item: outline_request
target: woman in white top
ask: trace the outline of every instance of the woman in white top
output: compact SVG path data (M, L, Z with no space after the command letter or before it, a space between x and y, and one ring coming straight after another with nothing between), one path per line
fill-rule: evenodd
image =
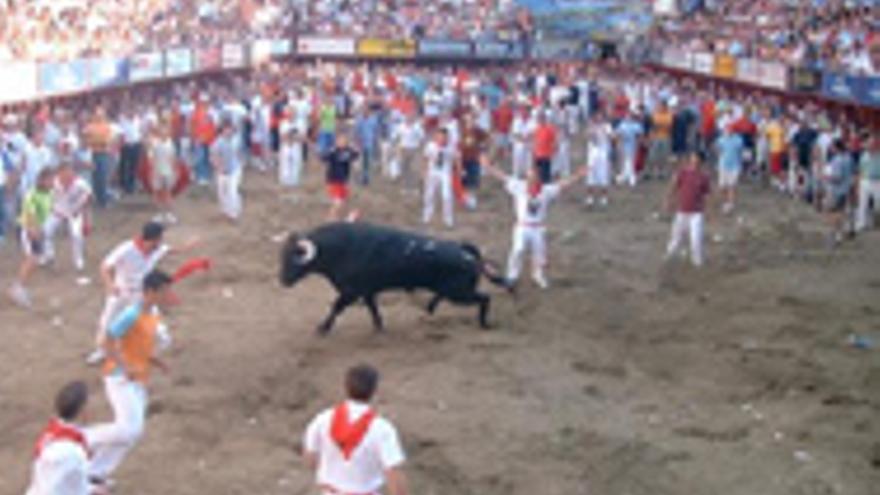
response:
M152 165L150 177L154 201L160 213L154 218L158 221L163 221L175 224L177 220L172 210L172 192L177 179L176 166L176 153L173 140L171 138L168 122L162 122L156 128L148 147L148 155Z

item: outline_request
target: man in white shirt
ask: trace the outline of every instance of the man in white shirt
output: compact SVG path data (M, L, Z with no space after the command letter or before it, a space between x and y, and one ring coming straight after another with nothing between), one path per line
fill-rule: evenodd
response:
M404 187L408 190L415 189L415 185L416 163L418 155L425 137L421 124L419 123L415 114L407 116L405 121L396 127L394 141L397 147Z
M425 149L424 192L423 213L422 220L425 225L429 224L433 217L435 205L435 197L439 188L442 201L443 219L445 224L449 229L454 226L453 208L454 204L453 183L453 168L458 158L457 148L453 147L450 142L447 128L441 128L436 131L434 140Z
M59 391L55 399L56 418L51 419L38 438L35 446L31 482L26 495L95 495L102 493L89 486L88 470L90 450L82 430L75 423L85 416L89 393L86 383L80 382L73 382L68 384Z
M119 126L122 138L122 146L120 151L119 172L120 187L125 194L134 194L136 183L137 171L142 155L143 132L144 124L142 120L133 110L129 109L124 114L120 121Z
M379 373L370 365L359 365L348 370L345 381L347 400L330 409L325 410L313 419L307 427L303 441L303 449L306 465L316 473L316 483L322 495L378 495L383 486L387 486L388 495L408 495L406 477L401 470L405 457L396 428L386 419L378 415L370 405L379 381Z
M52 199L52 213L47 220L43 262L49 262L55 259L54 238L59 227L66 223L71 240L74 265L77 271L82 271L84 267L84 241L87 230L88 218L88 212L87 207L91 199L92 193L91 188L87 181L76 174L71 163L66 162L59 165L51 193Z
M542 184L534 167L529 168L525 180L506 174L493 165L489 164L485 167L488 172L504 182L506 190L513 198L516 221L513 231L512 246L508 261L507 280L515 284L519 277L524 256L527 250L531 251L533 280L541 289L547 289L549 285L544 274L544 268L547 263L545 237L545 220L550 203L565 189L583 179L587 171L586 167L578 173L554 183Z
M588 190L586 201L587 206L593 206L595 196L599 197L599 205L604 208L608 203L608 193L611 177L611 152L613 129L603 114L599 112L592 118L588 129L587 154L587 165L589 172L587 176L586 183Z
M186 252L199 244L198 239L194 239L179 248L173 248L163 242L164 226L157 222L148 222L143 228L140 236L120 244L106 256L102 263L100 271L106 294L105 304L99 320L96 338L96 349L87 357L87 362L93 365L101 363L105 356L104 347L107 329L113 319L124 309L140 301L141 297L144 277L153 270L162 258L169 254Z
M535 126L534 121L531 117L531 112L528 106L523 105L520 110L514 118L511 133L513 141L512 156L512 174L517 177L524 177L527 170L532 164L531 150L530 146Z
M51 149L46 145L41 131L35 131L30 142L24 147L24 160L19 187L20 194L23 196L29 191L35 187L37 178L43 170L48 168L52 165L53 157Z

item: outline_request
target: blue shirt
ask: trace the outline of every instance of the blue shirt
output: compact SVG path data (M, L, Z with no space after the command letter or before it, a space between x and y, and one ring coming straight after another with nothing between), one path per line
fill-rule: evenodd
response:
M635 155L638 139L644 132L643 127L641 124L634 120L628 118L619 123L617 133L620 138L623 152L629 156Z
M214 159L217 160L217 164L222 174L229 175L240 171L242 167L241 159L239 151L238 138L234 136L220 136L211 147L211 152Z
M744 147L744 143L742 137L737 134L732 133L723 135L719 138L717 144L719 151L719 160L718 164L720 169L727 171L734 171L741 170L742 166L742 158Z
M375 148L378 141L380 129L380 124L378 116L374 112L366 116L359 116L355 126L355 130L360 147L365 151L372 152Z
M112 338L117 340L123 338L132 327L141 315L143 306L142 302L138 302L129 306L116 316L110 324L107 330L109 336Z

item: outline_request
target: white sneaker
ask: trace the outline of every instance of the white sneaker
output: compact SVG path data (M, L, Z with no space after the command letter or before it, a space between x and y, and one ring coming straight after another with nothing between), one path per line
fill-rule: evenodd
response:
M174 214L170 212L166 212L164 216L165 221L170 225L174 225L178 223L178 219L177 218Z
M592 196L588 196L585 202L587 206L593 206L594 202L594 198Z
M600 198L599 203L601 207L607 207L609 202L607 197L604 197L604 196Z
M28 293L26 289L21 285L17 283L10 287L8 293L13 302L18 305L26 309L30 309L32 307L32 303Z
M533 275L533 279L537 286L541 288L541 289L545 289L549 288L549 284L545 277L542 273L537 273Z
M105 351L99 348L91 352L86 358L86 363L91 366L94 366L100 364L105 360L106 356Z

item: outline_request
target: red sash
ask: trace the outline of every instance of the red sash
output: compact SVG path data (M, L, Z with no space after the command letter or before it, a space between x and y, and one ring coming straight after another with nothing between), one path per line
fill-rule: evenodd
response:
M331 424L330 436L343 453L344 459L349 460L354 451L360 444L363 440L372 422L375 418L375 412L371 409L366 412L354 423L350 423L347 404L343 402L337 406L334 412Z
M34 454L35 459L39 458L44 448L56 441L68 441L79 444L86 452L87 456L91 457L91 451L90 451L85 437L81 431L74 427L66 424L56 418L52 418L39 437L35 445Z

